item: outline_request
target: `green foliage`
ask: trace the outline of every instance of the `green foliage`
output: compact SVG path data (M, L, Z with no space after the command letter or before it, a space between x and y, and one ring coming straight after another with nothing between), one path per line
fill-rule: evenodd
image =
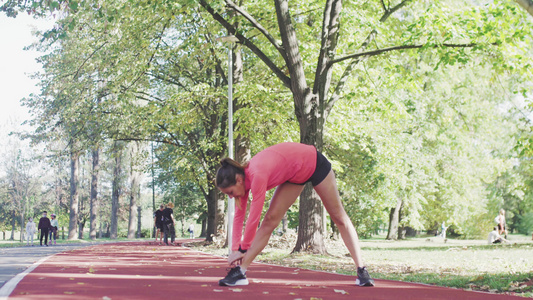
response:
M533 231L533 212L530 212L523 215L518 216L519 224L517 227L518 232L526 235L530 235Z

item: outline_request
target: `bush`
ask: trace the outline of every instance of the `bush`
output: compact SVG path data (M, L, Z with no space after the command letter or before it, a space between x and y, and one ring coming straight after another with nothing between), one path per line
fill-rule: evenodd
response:
M519 223L517 227L519 233L527 235L531 234L533 231L533 212L531 212L519 217Z

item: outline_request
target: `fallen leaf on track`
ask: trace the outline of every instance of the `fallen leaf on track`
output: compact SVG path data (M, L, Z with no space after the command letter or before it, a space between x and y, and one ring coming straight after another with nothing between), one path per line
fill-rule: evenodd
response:
M336 293L340 293L344 295L345 294L349 294L349 293L343 290L340 290L334 289L335 294Z

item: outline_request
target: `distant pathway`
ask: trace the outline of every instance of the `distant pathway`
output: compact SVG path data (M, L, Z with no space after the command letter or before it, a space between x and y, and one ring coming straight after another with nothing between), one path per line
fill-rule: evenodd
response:
M43 262L20 281L8 299L115 299L229 299L233 300L282 299L378 299L469 299L476 300L509 299L524 299L519 297L491 294L394 281L376 280L376 288L363 288L354 286L355 277L330 273L283 267L257 263L252 264L248 272L249 286L231 288L218 286L218 280L226 275L226 262L223 258L199 252L184 247L160 246L152 245L146 242L134 242L90 246L56 254Z
M54 246L48 246L20 247L0 248L0 289L9 280L29 267L44 257L46 257L56 253L62 252L88 246L95 245L95 243L84 242L86 243L75 243L61 244Z

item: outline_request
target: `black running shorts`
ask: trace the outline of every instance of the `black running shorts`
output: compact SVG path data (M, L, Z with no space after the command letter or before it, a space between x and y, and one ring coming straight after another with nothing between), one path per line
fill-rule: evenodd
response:
M311 182L312 186L316 186L322 182L327 176L331 170L331 164L323 154L318 151L317 152L317 156L316 167L314 172L306 182L299 184L303 185L307 183L307 182Z

